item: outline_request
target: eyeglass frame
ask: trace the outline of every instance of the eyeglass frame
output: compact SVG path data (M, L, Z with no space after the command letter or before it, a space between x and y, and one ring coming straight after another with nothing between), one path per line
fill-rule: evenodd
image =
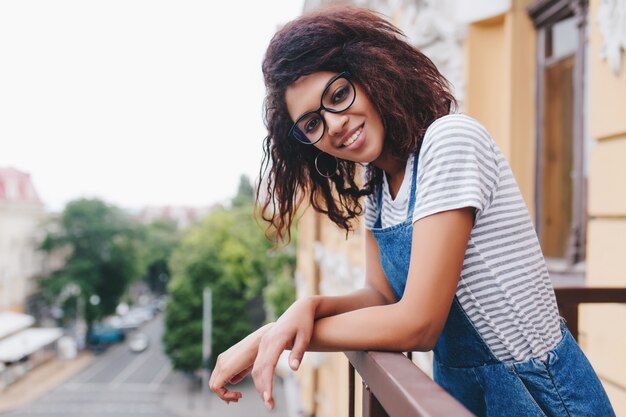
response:
M343 71L331 79L327 84L320 97L320 105L317 110L304 113L295 121L289 131L288 136L300 143L306 145L313 145L321 141L327 128L326 122L324 117L321 113L322 110L335 114L341 113L349 109L353 104L356 98L356 89L354 84L350 79L351 75L349 71ZM345 78L352 88L354 95L351 102L347 106L347 107L341 110L335 110L327 108L323 105L324 97L333 83L341 78ZM305 117L306 117L312 114L317 114L321 118L323 129L320 138L313 142L309 141L305 142L297 138L294 132L297 127L298 122ZM307 136L304 132L300 131L302 135Z

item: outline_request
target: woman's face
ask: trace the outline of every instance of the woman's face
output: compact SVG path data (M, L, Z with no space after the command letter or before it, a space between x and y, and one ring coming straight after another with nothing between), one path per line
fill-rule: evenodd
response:
M319 111L325 122L325 129L322 133L321 140L314 144L320 150L338 158L363 163L374 163L383 154L384 130L381 118L374 106L359 85L355 83L356 96L351 106L342 112L333 113L323 109ZM312 74L301 77L286 89L285 96L287 108L292 120L296 120L306 113L319 109L322 96L329 84L338 74L331 72L317 72ZM325 92L332 95L333 91Z

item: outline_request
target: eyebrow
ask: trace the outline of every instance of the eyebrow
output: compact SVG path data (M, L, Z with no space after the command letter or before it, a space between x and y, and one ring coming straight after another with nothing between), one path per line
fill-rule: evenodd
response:
M323 99L323 96L326 91L333 81L338 78L338 76L342 73L338 73L338 74L331 76L331 77L327 82L324 87L322 91L322 95L320 97L320 106ZM313 110L307 111L301 114L295 119L294 123L306 114L313 113L319 110L319 105L318 107L314 112Z

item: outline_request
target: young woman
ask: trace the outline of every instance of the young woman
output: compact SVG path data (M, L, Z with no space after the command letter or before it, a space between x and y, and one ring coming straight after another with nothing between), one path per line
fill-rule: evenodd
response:
M262 65L267 89L265 157L262 176L267 188L261 204L264 217L274 227L279 238L287 238L295 213L304 199L347 232L364 208L366 231L366 287L347 296L315 296L297 300L276 322L265 326L220 355L210 381L211 388L223 401L237 401L242 393L227 389L226 383L237 383L251 370L255 386L268 408L273 408L272 385L275 365L281 352L290 348L290 367L297 369L305 351L382 350L434 350L434 380L478 416L614 416L606 395L594 371L560 319L548 274L534 229L508 163L482 125L468 116L450 113L455 104L447 83L430 60L404 40L399 30L372 12L343 6L308 14L286 25L273 37ZM363 165L364 181L357 178Z

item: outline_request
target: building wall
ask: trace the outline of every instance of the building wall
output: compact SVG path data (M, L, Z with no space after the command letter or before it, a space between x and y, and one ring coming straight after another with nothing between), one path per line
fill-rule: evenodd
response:
M621 57L621 63L615 72L608 60L602 58L602 51L605 44L620 35L623 40L626 29L618 24L612 27L618 31L611 32L611 18L626 21L626 0L612 1L591 0L589 20L588 81L589 100L588 108L589 133L591 138L588 205L589 209L586 280L589 286L626 286L626 166L623 162L626 158L626 59L624 51L625 43L616 51L606 51L604 55L617 52ZM626 304L599 306L589 305L581 307L581 342L592 363L600 375L618 416L626 415L626 329ZM601 6L606 7L612 3L617 9L605 9L607 19L601 18Z
M483 2L486 12L472 10L466 24L462 64L464 79L458 84L464 86L463 112L475 117L485 125L509 161L530 212L533 216L535 184L536 33L527 11L535 0L491 0ZM589 24L588 70L586 76L587 111L589 162L588 225L586 280L588 285L626 286L626 166L623 162L626 158L626 60L621 49L622 65L616 75L610 63L600 57L603 39L598 26L599 7L601 3L619 5L618 10L626 10L626 0L590 0ZM626 305L594 306L581 306L580 331L581 345L600 375L618 414L626 416L626 334L621 323L626 322ZM344 256L355 269L362 267L361 237L357 234L346 241L344 233L310 211L303 217L299 227L298 271L302 289L306 288L306 293L344 291L349 287L345 283L325 284L325 277L338 276L334 271L345 270L346 261L324 262L324 255L330 253L338 257ZM305 411L310 415L317 403L317 416L344 416L348 406L341 401L344 382L345 359L335 356L313 356L314 365L301 375ZM358 5L374 9L381 8L394 18L394 23L407 22L400 2L354 1ZM388 12L391 6L398 8L392 13ZM473 2L471 8L479 8L479 4ZM347 279L357 281L355 274ZM430 2L414 2L419 6ZM312 1L305 4L321 3ZM409 34L413 32L403 28Z
M535 139L534 135L535 83L535 32L526 8L533 2L529 0L515 0L504 13L481 20L470 22L465 43L465 73L467 90L465 105L465 113L479 120L491 134L510 164L526 203L532 215L534 204L534 168Z
M36 290L35 278L41 275L44 260L43 256L37 249L40 237L39 226L44 216L43 205L38 198L28 174L19 171L11 168L0 168L0 310L9 310L17 312L23 312L25 307L24 303L27 297Z
M364 231L359 223L355 224L356 231L346 238L346 234L326 218L308 208L298 222L297 240L298 238L296 285L299 298L315 294L336 295L348 293L362 286L364 279L363 239ZM327 353L307 352L300 368L296 375L301 395L300 409L305 415L344 417L348 412L348 361L343 353Z

